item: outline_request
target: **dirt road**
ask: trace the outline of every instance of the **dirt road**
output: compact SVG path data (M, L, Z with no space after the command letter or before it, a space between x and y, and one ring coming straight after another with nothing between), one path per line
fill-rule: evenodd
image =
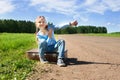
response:
M69 58L67 62L67 66L65 67L59 67L55 64L49 64L43 65L38 62L38 63L35 68L31 73L26 80L120 80L120 38L104 37L87 36L73 35L61 35L60 34L59 39L64 39L66 42L66 49L68 49L68 58Z

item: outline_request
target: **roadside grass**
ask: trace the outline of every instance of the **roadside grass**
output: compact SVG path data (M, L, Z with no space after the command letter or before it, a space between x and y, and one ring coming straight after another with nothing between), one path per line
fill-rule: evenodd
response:
M98 34L93 33L85 34L81 34L79 35L91 36L99 36L112 37L120 37L120 32L117 32L113 33L106 33L108 34L103 33L105 34L101 33L102 34L98 33Z
M24 80L27 75L32 69L34 65L36 62L37 61L30 60L26 58L25 53L27 50L37 47L37 45L35 39L35 35L33 34L17 33L0 33L0 80Z

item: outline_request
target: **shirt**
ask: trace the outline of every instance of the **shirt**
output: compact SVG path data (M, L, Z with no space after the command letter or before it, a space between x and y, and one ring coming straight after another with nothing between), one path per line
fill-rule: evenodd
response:
M52 46L56 44L56 41L54 35L54 25L50 24L48 24L48 30L52 29L53 31L52 30L52 34L51 38L48 37L48 33L44 34L41 32L41 30L37 33L37 37L39 42L41 42L45 40L46 40L48 46Z

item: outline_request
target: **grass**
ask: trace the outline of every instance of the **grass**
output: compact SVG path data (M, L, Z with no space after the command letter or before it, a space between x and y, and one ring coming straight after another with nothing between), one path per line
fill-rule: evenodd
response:
M0 36L0 80L24 80L27 75L32 69L33 65L34 65L35 61L30 60L26 58L25 53L28 49L34 48L37 47L35 40L35 35L33 34L23 34L25 33L20 34L8 33L10 34L6 33L1 33Z
M101 33L96 34L92 33L88 34L81 34L79 35L91 36L99 36L112 37L120 37L120 32L117 32L113 33L106 33L108 34L103 33L99 34Z

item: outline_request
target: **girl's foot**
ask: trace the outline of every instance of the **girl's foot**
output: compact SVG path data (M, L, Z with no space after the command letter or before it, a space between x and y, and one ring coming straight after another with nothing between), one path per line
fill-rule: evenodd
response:
M64 63L64 59L63 58L59 58L57 62L57 65L61 67L65 67L67 65Z
M41 58L40 58L40 62L43 64L47 64L49 62L44 58L45 59Z

